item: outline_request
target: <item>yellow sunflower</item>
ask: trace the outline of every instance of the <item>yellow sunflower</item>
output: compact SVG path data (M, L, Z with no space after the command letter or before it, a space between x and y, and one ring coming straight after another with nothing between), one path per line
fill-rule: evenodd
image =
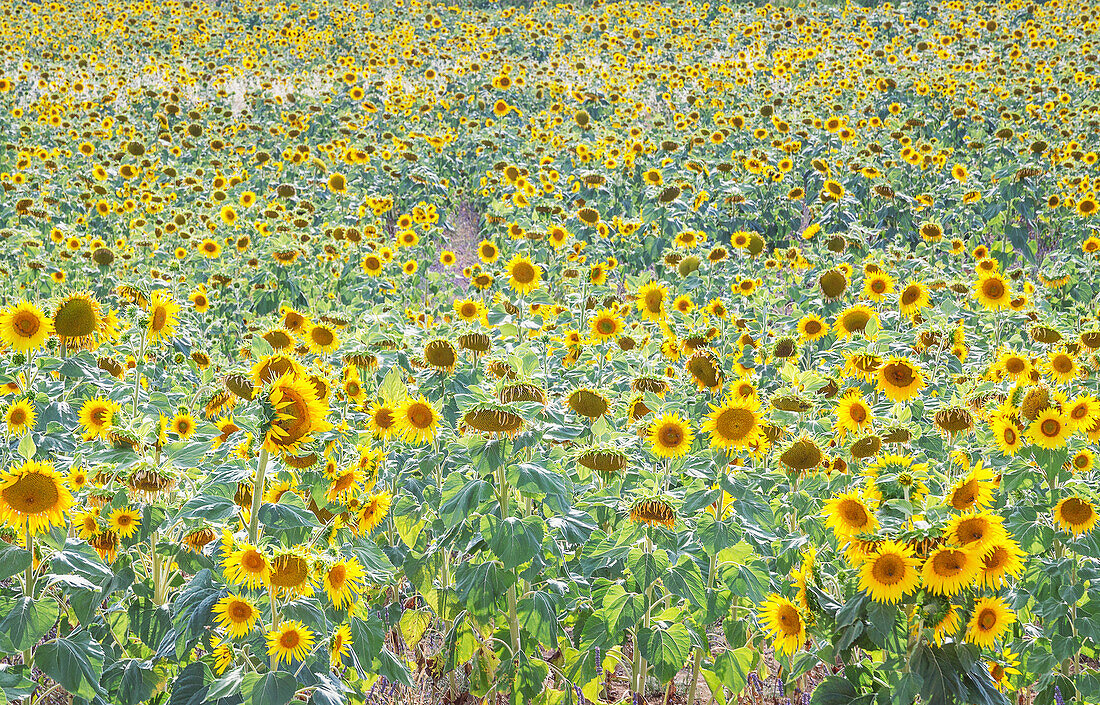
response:
M998 589L1007 581L1007 576L1016 577L1024 570L1024 553L1015 541L1009 538L1005 538L992 542L981 559L980 578L981 583L987 587L994 589Z
M739 449L751 447L759 442L763 434L763 430L759 411L761 403L756 395L741 396L732 393L718 406L710 405L711 412L705 419L701 428L709 434L711 446L717 449L723 449L729 452Z
M324 591L335 608L342 609L356 601L364 588L364 582L365 572L358 560L354 557L346 557L332 564L324 573L322 580Z
M156 290L151 296L147 313L148 319L146 327L146 333L150 344L172 337L179 322L180 306L174 300L170 292L166 290Z
M36 414L34 406L30 399L23 398L10 404L4 412L4 419L9 433L15 436L21 436L34 428L36 421Z
M369 535L380 524L387 514L393 499L388 491L379 493L372 493L363 503L357 517L357 533Z
M1052 407L1041 412L1030 424L1027 431L1027 437L1033 444L1046 449L1057 449L1065 446L1071 431L1071 426L1060 411Z
M78 420L85 430L84 437L89 440L96 438L105 438L114 423L114 416L121 407L113 401L102 397L86 399L82 405L78 415Z
M269 582L271 571L271 562L267 555L260 549L248 543L239 543L226 553L223 559L223 570L226 578L229 582L254 589L265 587Z
M877 529L879 521L856 493L842 493L825 502L824 510L826 515L826 527L832 529L838 540L844 539L866 533L874 533Z
M541 268L526 257L516 254L506 266L506 271L509 277L509 284L513 290L522 295L529 293L538 288L542 278Z
M951 596L974 584L980 572L980 557L975 553L959 548L941 546L930 554L924 564L922 572L924 587L937 595Z
M1097 512L1091 501L1079 496L1070 496L1060 501L1054 510L1054 516L1058 524L1065 530L1076 536L1090 533L1096 525L1097 519Z
M27 461L0 474L0 521L18 532L28 531L32 534L48 531L53 525L65 525L67 513L74 503L74 499L62 477L49 462Z
M290 375L285 375L272 382L267 395L268 400L275 412L264 438L264 446L270 452L286 453L294 451L303 442L310 440L314 434L332 429L330 425L325 419L329 411L328 404L318 398L316 387L307 380L298 379Z
M335 329L330 325L323 323L319 323L309 327L304 336L307 343L311 351L315 354L333 353L339 348L340 342Z
M772 594L760 605L758 617L762 624L763 628L775 641L774 648L777 653L791 655L804 645L806 638L806 629L805 622L797 606L789 600L777 594Z
M967 628L967 640L983 648L990 648L1007 633L1010 627L1016 620L1016 616L1005 601L996 597L984 597L977 600L975 604L972 617Z
M122 538L130 538L139 531L141 520L139 511L133 508L124 506L114 509L110 514L108 520L109 527Z
M648 440L652 451L656 456L666 458L675 458L680 457L687 453L691 446L694 436L690 424L677 413L663 415L652 423L648 435Z
M216 620L231 638L242 638L252 632L260 617L260 613L256 606L246 598L231 592L219 600L215 605L213 610Z
M441 423L440 412L426 399L422 395L416 398L409 398L396 409L396 414L397 423L405 440L410 443L421 445L432 442L439 430Z
M859 588L869 594L874 601L885 603L895 603L916 591L920 582L919 560L914 555L912 550L904 544L886 540L873 552L867 558L859 568L860 577Z
M590 333L593 339L599 341L605 341L615 339L623 332L624 327L624 323L615 310L608 308L604 308L595 312L589 322Z
M877 385L891 401L904 402L916 396L927 384L920 366L906 358L898 357L891 357L879 367L876 373Z
M52 322L38 307L26 300L7 307L0 312L0 339L14 350L18 352L25 352L42 347L52 331Z
M872 428L874 419L870 405L864 400L862 394L857 390L850 390L841 397L836 406L836 427L838 434L842 438L849 433L859 434Z
M973 286L973 296L985 309L994 311L1009 307L1012 296L1007 281L998 273L992 272L980 277Z
M267 634L266 639L268 647L268 654L273 657L276 664L283 662L287 664L305 659L311 651L314 641L313 632L307 627L297 620L285 620Z

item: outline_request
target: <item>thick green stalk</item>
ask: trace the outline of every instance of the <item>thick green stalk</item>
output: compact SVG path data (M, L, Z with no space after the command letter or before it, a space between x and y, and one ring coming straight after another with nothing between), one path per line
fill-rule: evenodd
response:
M259 455L257 470L253 490L249 522L249 540L254 546L258 540L259 522L258 514L262 505L262 497L264 490L264 486L265 474L268 462L268 451L262 448Z
M25 585L24 596L33 601L35 588L33 536L32 538L29 519L26 524L26 546L31 555L30 562L25 572ZM23 650L23 663L27 667L29 676L31 664L33 657L33 647ZM33 691L28 699L28 705L33 705L35 699Z

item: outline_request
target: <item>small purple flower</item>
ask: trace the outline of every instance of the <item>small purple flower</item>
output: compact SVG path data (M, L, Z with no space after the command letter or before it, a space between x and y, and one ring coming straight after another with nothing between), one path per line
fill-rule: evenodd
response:
M1063 697L1061 692L1057 685L1055 685L1054 690L1054 694L1055 700L1057 705L1065 705Z

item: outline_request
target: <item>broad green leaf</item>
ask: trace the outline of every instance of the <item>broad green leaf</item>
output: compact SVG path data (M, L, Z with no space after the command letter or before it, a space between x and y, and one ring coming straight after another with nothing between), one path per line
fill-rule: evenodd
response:
M718 676L724 686L730 690L732 694L737 695L746 687L749 674L753 671L754 652L751 647L745 646L737 649L725 651L715 657L714 666L714 671Z
M248 701L251 705L287 705L294 697L297 687L297 681L292 674L278 671L264 674L253 686Z
M481 531L487 540L489 548L500 561L505 569L514 569L532 560L541 549L545 531L542 519L536 516L529 516L522 519L510 517L502 521L491 515L485 515L481 521Z
M640 629L638 635L642 653L654 669L654 673L662 684L669 682L684 665L690 656L692 647L690 632L684 623L674 623L666 629L654 627Z
M16 651L30 649L55 626L59 616L59 608L56 600L48 598L35 600L27 597L18 598L0 598L0 614L4 615L0 621L0 632L11 644Z

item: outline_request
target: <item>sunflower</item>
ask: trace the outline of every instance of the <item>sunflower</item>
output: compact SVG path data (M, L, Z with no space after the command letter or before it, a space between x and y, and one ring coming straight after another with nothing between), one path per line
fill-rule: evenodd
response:
M1054 516L1058 524L1065 530L1076 536L1091 533L1097 521L1097 512L1091 501L1079 496L1070 496L1060 501L1054 510Z
M905 358L897 357L891 357L878 368L876 375L877 385L890 400L897 402L904 402L914 397L927 385L920 366Z
M480 260L486 264L492 264L499 258L500 252L496 245L487 240L483 240L478 246L477 253Z
M648 436L648 441L655 456L666 458L675 458L680 457L687 453L691 446L694 435L689 423L677 414L677 413L662 415L651 424Z
M884 300L885 296L895 290L895 282L892 276L882 270L868 273L864 278L863 297L871 301L880 302Z
M1068 423L1072 424L1075 430L1082 428L1087 429L1092 427L1100 417L1100 401L1090 395L1084 395L1066 402L1061 406Z
M541 268L526 257L517 254L510 260L505 269L509 277L509 284L514 291L521 295L529 293L538 288L542 278Z
M265 587L269 582L271 571L271 562L267 555L260 549L248 543L239 543L225 553L223 560L223 570L226 578L229 582L255 589Z
M777 594L772 594L760 605L758 618L761 622L764 631L775 640L774 650L781 654L793 655L806 642L806 625L799 609L793 602Z
M1006 576L1016 577L1024 570L1024 553L1015 541L1008 537L992 542L981 559L980 574L980 580L983 585L993 589L999 589L1006 581Z
M980 510L988 505L992 501L993 491L992 482L994 475L979 462L971 470L965 477L957 481L948 492L945 498L955 511L965 512L973 510Z
M182 439L188 439L195 433L196 423L194 418L191 414L184 412L180 412L174 416L170 423L171 430Z
M398 433L400 429L397 424L397 411L396 406L385 401L375 401L367 412L369 421L369 429L375 438L384 440Z
M9 433L15 436L21 436L34 428L36 421L36 414L34 406L30 399L25 398L14 402L8 406L4 413L4 419Z
M271 560L268 584L275 594L292 599L299 596L311 596L314 591L314 582L309 558L300 547L277 552Z
M1068 438L1072 431L1071 425L1063 414L1058 410L1052 407L1043 411L1032 421L1027 430L1027 437L1033 444L1046 449L1057 449L1065 446Z
M859 434L869 430L873 427L873 414L869 404L863 398L862 394L857 390L850 390L841 397L836 406L836 427L838 434L842 438L849 433Z
M984 554L990 546L997 542L1006 540L1008 535L1002 524L1002 517L984 512L973 512L954 517L949 523L945 532L945 536L951 545L958 546L975 553Z
M332 326L324 323L321 323L310 326L305 334L306 341L310 349L313 353L318 355L335 352L339 348L340 342L335 330Z
M865 534L873 533L877 530L878 522L876 518L856 493L844 493L836 496L826 502L824 508L826 516L826 527L832 529L838 540Z
M392 500L390 493L385 491L380 493L372 493L363 503L357 517L357 533L369 535L382 522L389 510Z
M1006 350L999 356L996 366L1000 372L1014 381L1019 382L1029 380L1033 368L1029 358L1017 352L1010 350Z
M930 300L928 289L924 284L918 281L910 281L900 293L898 299L899 313L903 316L911 318L920 313L920 311L929 306Z
M632 522L649 526L659 525L669 529L674 528L676 521L676 510L665 498L659 496L639 499L630 507L629 517Z
M341 624L334 629L330 645L330 666L335 669L341 668L345 659L350 655L353 641L350 627L346 624Z
M828 334L829 329L825 321L815 314L808 314L798 321L797 327L800 341L805 342L812 342L820 339Z
M1008 307L1012 297L1007 281L998 273L993 272L980 277L973 285L973 296L985 309L994 311Z
M711 412L705 419L701 428L709 434L711 446L716 449L724 449L729 453L737 449L748 448L760 442L763 432L759 411L761 402L756 395L742 396L731 394L718 406L710 405Z
M870 321L877 318L873 310L863 304L857 304L844 309L837 317L834 323L834 330L838 337L848 338L856 333L864 331Z
M114 509L109 516L108 523L111 529L123 538L129 538L135 535L139 531L141 522L140 512L130 507L125 506Z
M271 452L285 453L294 451L303 442L308 441L315 433L331 430L331 425L325 419L329 411L328 404L318 398L315 386L306 380L298 379L290 375L285 375L272 382L266 398L274 413L264 439L264 446Z
M930 553L924 564L922 572L924 586L933 593L950 597L973 584L981 570L980 558L977 554L958 548L941 546Z
M173 300L171 293L166 290L156 290L151 296L147 313L148 317L146 332L149 342L154 343L172 336L179 321L178 315L181 307Z
M106 438L110 429L114 423L114 416L121 407L116 403L106 398L98 397L87 399L82 405L78 415L79 421L85 430L84 438L88 440L96 438Z
M313 632L307 627L297 620L285 620L267 634L266 639L268 647L268 654L273 657L276 665L282 662L289 664L295 661L302 661L310 654L314 641Z
M593 316L589 322L590 332L593 339L601 342L617 338L624 331L624 324L622 320L614 309L604 308L597 311Z
M874 601L882 603L896 603L906 596L916 591L920 583L919 560L913 554L912 550L904 544L886 540L873 552L867 558L859 568L860 575L859 588L869 594Z
M485 316L485 306L480 300L474 299L455 299L453 309L458 317L466 322L482 321Z
M396 408L396 417L398 426L405 440L410 443L421 445L432 442L439 430L441 418L438 410L426 399L422 395L416 398L410 398Z
M961 611L956 605L949 605L941 618L933 626L933 639L938 646L942 646L946 638L957 635L961 622Z
M1080 370L1074 357L1064 350L1056 350L1049 353L1046 367L1046 371L1049 377L1056 381L1064 384L1068 384L1080 374Z
M984 648L990 648L1007 633L1010 627L1016 620L1016 616L1005 601L997 597L984 597L977 600L975 604L972 617L968 625L966 637L968 641Z
M643 318L656 322L662 321L666 316L665 302L668 296L668 290L657 282L650 282L641 286L638 290L636 300L636 305Z
M325 570L322 580L323 589L334 607L341 609L352 606L364 589L365 572L358 560L354 556L340 559Z
M25 352L42 347L52 331L52 322L38 307L26 300L7 307L0 312L0 339L14 350L18 352Z
M1001 417L994 420L992 426L995 441L998 447L1004 455L1009 456L1015 455L1023 445L1023 435L1020 429L1010 418L1005 417Z
M1010 676L1022 674L1019 669L1020 662L1017 654L1009 650L1005 650L999 658L999 660L988 664L988 668L990 676L998 690L1002 692L1008 692L1014 689L1009 681Z
M102 331L105 322L101 310L99 302L88 292L73 293L62 299L55 310L51 323L53 330L64 347L74 349L90 347L98 334Z
M259 611L255 605L246 598L231 592L217 601L213 609L216 620L231 638L243 638L253 631L260 617Z
M74 503L74 499L59 472L48 462L27 461L0 474L0 521L17 531L28 531L32 534L48 531L53 525L65 525L67 513Z
M606 397L597 391L586 388L579 388L570 393L566 401L570 409L577 414L592 419L600 418L610 410L610 402Z

